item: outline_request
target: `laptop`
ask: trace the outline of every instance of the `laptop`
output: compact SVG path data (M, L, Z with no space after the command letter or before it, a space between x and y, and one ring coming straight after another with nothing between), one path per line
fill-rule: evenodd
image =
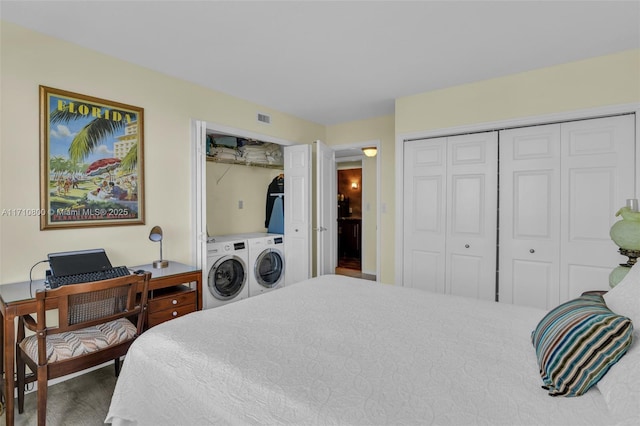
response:
M101 280L128 275L129 273L128 269L124 266L114 268L108 258L104 249L92 249L87 250L53 253L49 254L48 258L51 272L51 276L45 281L45 286L49 288L56 288L62 285Z
M110 270L112 266L104 249L90 249L92 250L71 251L67 252L51 253L48 256L49 263L52 275L57 277Z

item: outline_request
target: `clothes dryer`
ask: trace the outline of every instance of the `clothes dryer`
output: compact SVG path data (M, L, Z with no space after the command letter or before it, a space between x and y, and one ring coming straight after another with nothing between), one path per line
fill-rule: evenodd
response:
M283 287L285 280L285 267L284 236L280 234L255 234L248 237L249 253L249 295L250 297Z
M207 290L203 291L203 305L205 309L217 307L249 297L248 288L249 271L248 246L247 241L236 236L217 236L209 239L208 246L208 269Z

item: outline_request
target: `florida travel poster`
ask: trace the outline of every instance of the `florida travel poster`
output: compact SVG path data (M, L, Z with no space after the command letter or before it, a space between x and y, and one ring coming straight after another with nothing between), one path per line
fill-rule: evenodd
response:
M41 144L41 229L50 229L89 226L106 226L136 224L144 224L143 171L143 109L119 103L40 86Z

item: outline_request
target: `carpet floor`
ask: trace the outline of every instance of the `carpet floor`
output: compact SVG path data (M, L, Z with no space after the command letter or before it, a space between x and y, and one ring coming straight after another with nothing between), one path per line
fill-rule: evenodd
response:
M84 426L103 425L107 414L116 381L113 364L104 367L48 387L47 416L47 425L56 426ZM14 420L15 426L24 426L37 425L37 409L36 392L30 392L25 395L24 413L18 414L16 401ZM0 425L6 426L6 415L4 412L0 420Z

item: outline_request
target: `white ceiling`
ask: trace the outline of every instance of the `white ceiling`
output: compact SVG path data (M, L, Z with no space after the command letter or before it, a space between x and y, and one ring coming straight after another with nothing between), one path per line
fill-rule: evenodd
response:
M0 2L0 18L154 70L315 122L328 125L390 114L394 112L394 98L640 47L640 1L292 1L4 1Z

